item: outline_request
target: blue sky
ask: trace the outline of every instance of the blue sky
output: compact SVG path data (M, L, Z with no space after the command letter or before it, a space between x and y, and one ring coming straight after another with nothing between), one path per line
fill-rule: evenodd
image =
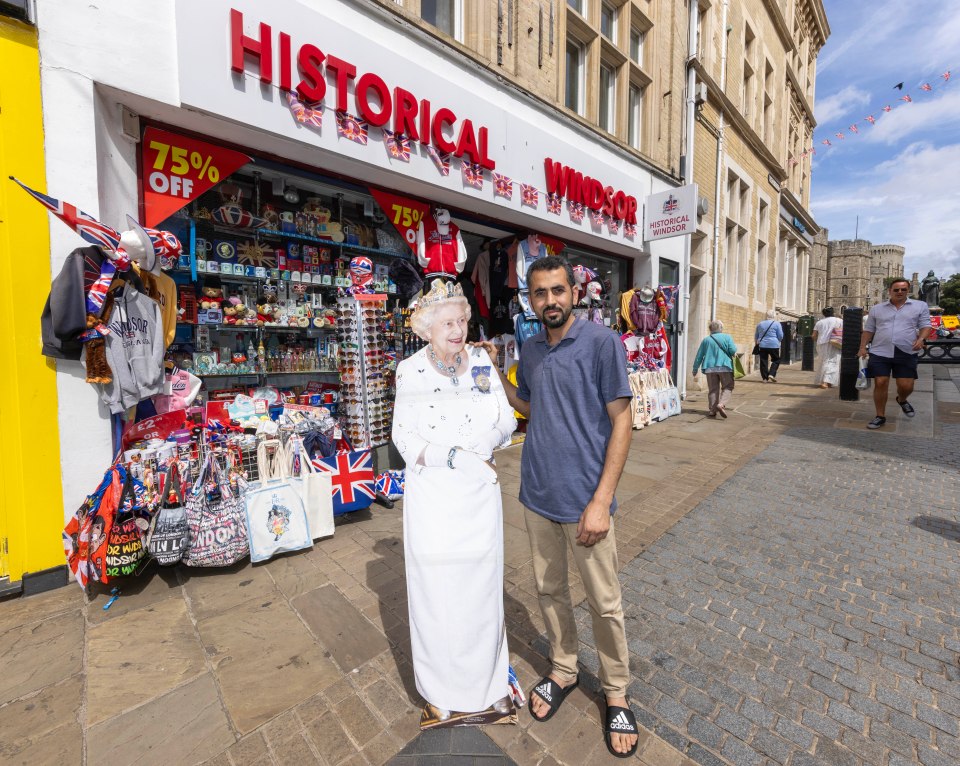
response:
M942 278L960 272L960 5L942 0L876 0L823 0L832 34L819 54L815 101L816 131L810 207L818 224L828 227L830 239L853 239L858 215L860 237L876 244L900 244L906 248L905 275L932 269ZM919 87L930 82L935 91L925 93ZM906 93L914 99L909 105L898 99ZM869 114L877 118L874 126L864 120ZM840 130L848 136L842 142L834 134ZM948 84L941 75L946 70L952 71ZM860 132L852 135L849 126L855 122ZM895 108L887 114L881 110L887 103ZM832 148L821 145L824 138L831 140ZM893 87L903 81L903 93Z

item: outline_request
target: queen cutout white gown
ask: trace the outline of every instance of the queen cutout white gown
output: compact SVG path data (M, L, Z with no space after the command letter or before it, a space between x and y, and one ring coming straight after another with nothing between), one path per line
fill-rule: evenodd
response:
M509 440L517 423L488 354L467 349L469 368L455 384L435 368L424 349L399 364L392 439L407 464L403 510L404 544L412 654L417 688L424 699L439 708L461 712L482 711L506 695L509 658L504 621L502 504L499 484L484 483L455 469L417 465L426 444L438 445L446 450L456 447L486 455Z

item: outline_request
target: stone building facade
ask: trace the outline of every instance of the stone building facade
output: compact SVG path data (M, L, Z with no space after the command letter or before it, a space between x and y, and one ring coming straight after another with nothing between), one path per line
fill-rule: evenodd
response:
M866 311L871 307L887 299L886 285L888 280L895 277L903 277L903 261L905 250L902 246L890 244L874 245L866 240L829 240L828 252L827 305L831 305L840 310L850 306L860 306Z
M827 291L829 235L827 228L821 228L814 238L810 256L810 265L808 281L808 291L807 312L817 317L821 315L822 309L830 305L827 300L828 290Z

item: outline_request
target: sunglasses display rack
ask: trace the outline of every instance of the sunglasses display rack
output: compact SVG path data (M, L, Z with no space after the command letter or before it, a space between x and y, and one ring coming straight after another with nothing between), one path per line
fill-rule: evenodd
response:
M392 418L392 361L395 357L389 343L388 330L393 315L388 317L385 300L366 300L354 298L342 298L337 301L336 316L337 337L340 349L340 412L345 432L354 449L383 446L389 442Z

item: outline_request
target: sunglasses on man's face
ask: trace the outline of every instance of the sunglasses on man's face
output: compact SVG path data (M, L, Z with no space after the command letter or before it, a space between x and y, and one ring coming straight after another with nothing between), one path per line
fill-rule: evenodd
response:
M891 288L891 292L899 293L902 292L908 292L910 288Z

